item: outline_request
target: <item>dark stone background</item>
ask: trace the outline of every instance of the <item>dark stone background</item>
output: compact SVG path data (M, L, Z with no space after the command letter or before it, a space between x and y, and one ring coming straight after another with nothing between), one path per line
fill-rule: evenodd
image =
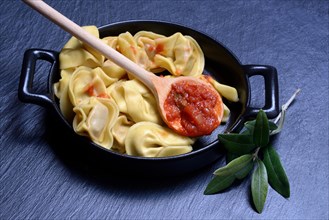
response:
M255 1L230 0L226 1L166 1L126 0L46 1L52 6L79 24L100 26L114 22L136 19L155 19L183 24L205 33L221 42L233 51L243 64L265 64L275 66L278 71L280 91L280 105L287 101L297 88L301 88L301 93L288 111L284 128L282 132L275 141L275 147L280 155L291 184L291 198L285 199L270 188L263 213L259 215L252 209L250 197L250 181L246 180L224 193L205 197L202 192L211 178L213 171L224 163L224 158L220 159L214 164L192 175L161 180L150 180L122 178L93 169L93 160L89 158L77 162L74 153L68 156L60 149L65 147L65 142L58 141L56 137L64 134L52 127L53 119L43 107L21 103L16 96L24 51L30 48L41 48L59 51L70 36L25 5L20 1L4 1L0 2L1 33L0 38L1 103L0 132L1 137L0 160L1 165L0 176L1 191L0 200L0 219L62 219L66 218L81 219L268 219L328 219L328 28L328 1L321 0ZM49 63L39 62L38 71L34 81L36 91L45 92ZM262 80L257 78L252 79L253 105L262 106L263 89Z

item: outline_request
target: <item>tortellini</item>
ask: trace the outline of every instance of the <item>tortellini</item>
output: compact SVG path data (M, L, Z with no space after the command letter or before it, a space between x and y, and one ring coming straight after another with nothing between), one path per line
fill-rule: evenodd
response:
M123 69L87 45L73 37L64 46L59 56L60 60L61 78L54 86L55 94L58 98L60 108L65 118L72 123L74 129L77 134L88 137L97 144L105 148L124 154L145 157L164 157L182 154L190 152L195 139L178 135L165 125L158 111L156 101L150 90ZM226 99L234 102L238 100L237 92L234 88L220 84L211 78L207 78L202 75L205 63L203 52L197 42L192 38L179 33L167 36L148 31L140 31L133 35L129 31L116 36L110 36L100 39L105 43L145 69L156 74L165 72L166 77L188 76L199 77L212 85ZM94 26L87 26L83 28L99 39L98 29ZM227 120L230 111L224 104L224 114L223 121Z
M128 120L128 118L124 115L120 115L122 116L119 116L114 125L112 128L112 132L114 139L114 141L112 149L121 153L125 153L126 152L125 145L125 141L126 135L129 129L134 123L133 121Z
M176 33L171 36L167 37L149 32L144 31L142 32L138 32L135 36L136 41L138 42L139 46L143 47L147 53L149 58L153 61L153 66L149 69L155 69L160 68L165 69L175 76L185 75L186 76L198 76L202 74L204 67L205 62L203 53L200 47L194 39L188 36L184 36L180 33Z
M171 130L169 128L165 128L157 124L150 122L139 122L132 126L129 130L126 136L126 150L127 154L132 155L150 157L157 157L170 156L187 153L192 150L192 145L194 141L190 138L181 136L175 133Z
M120 112L124 113L130 117L132 121L136 122L147 121L153 122L155 123L162 124L162 120L160 115L157 109L157 104L155 99L153 95L142 83L135 79L134 80L122 81L114 85L109 88L109 93L111 97L115 100L119 107Z
M99 97L107 97L106 82L104 75L97 71L99 69L90 69L86 67L80 67L73 73L68 86L68 91L70 100L73 105L74 106L79 105L78 104L87 99L94 96Z
M100 145L108 149L111 149L113 145L113 135L111 131L112 128L117 119L118 119L119 111L118 107L112 99L108 99L92 97L90 99L77 105L73 110L76 114L73 121L73 127L76 133L81 135L90 137L91 140Z
M73 112L73 106L69 98L68 87L69 89L69 84L72 74L72 70L61 70L61 78L54 86L55 95L59 98L59 103L61 111L66 119L70 120L70 122L73 118L74 117Z
M129 32L125 32L127 33L120 34L118 37L117 44L117 48L119 51L121 53L134 62L145 69L149 70L149 68L151 61L147 55L145 50L142 48L138 46L133 37Z
M64 69L75 68L81 66L86 66L94 68L101 65L104 61L104 56L95 51L94 49L87 45L83 43L74 37L72 37L64 46L59 56L60 64L60 69ZM84 28L84 29L93 35L98 38L99 37L99 33L97 27L93 26L87 26L82 28Z

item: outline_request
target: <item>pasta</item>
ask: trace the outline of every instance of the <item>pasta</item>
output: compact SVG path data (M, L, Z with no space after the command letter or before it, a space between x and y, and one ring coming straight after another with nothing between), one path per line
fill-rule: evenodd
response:
M125 153L126 152L125 145L126 136L129 129L133 124L133 122L128 120L128 118L124 115L120 115L122 116L119 116L114 125L112 128L112 132L114 139L114 141L112 149L117 151L121 153Z
M105 148L124 154L145 157L164 157L182 154L190 152L196 139L179 135L167 127L164 123L158 111L156 101L150 90L123 69L87 45L72 37L64 46L59 56L60 60L61 78L54 86L55 94L59 100L59 106L65 118L72 122L73 128L77 134L88 137L97 144ZM238 101L237 89L219 83L212 78L202 74L205 63L203 52L197 42L191 37L176 33L170 36L166 36L148 31L140 31L133 35L129 31L116 36L110 36L100 39L105 43L145 69L156 74L164 74L168 77L189 76L197 77L212 85L221 96L232 102ZM94 26L85 26L85 30L99 38L98 29ZM230 112L229 108L224 103L224 115L222 121L224 122L228 119Z
M118 51L137 64L145 69L149 70L150 65L151 61L148 57L145 50L143 48L139 47L138 46L133 37L129 32L125 32L127 33L120 34L118 37L117 44Z
M113 135L111 130L118 117L119 113L119 109L115 103L112 99L108 99L92 97L84 102L83 102L76 106L73 110L76 114L73 121L73 127L76 133L81 135L90 137L91 140L100 145L108 149L111 149L113 145Z
M194 141L190 138L181 136L175 133L171 130L154 123L150 122L140 122L133 125L128 131L125 142L127 154L132 155L148 157L156 157L171 156L190 152L192 149L192 145Z
M182 75L189 76L197 76L202 74L204 67L204 58L202 50L194 39L188 36L184 36L180 33L177 33L169 37L164 37L164 36L155 34L151 32L147 32L143 31L137 33L135 38L141 47L147 52L149 59L153 61L153 66L149 69L154 69L159 68L168 70L172 75L178 76Z
M87 99L94 96L99 97L105 97L107 96L106 91L107 93L105 81L103 75L97 71L99 69L91 69L87 67L80 67L72 74L68 87L68 91L70 100L73 105L74 106L79 105L78 104Z
M104 56L100 54L93 49L87 45L83 43L74 37L72 37L64 46L59 56L60 64L60 68L61 70L65 69L74 68L81 66L85 66L93 68L100 66L104 61ZM99 38L99 36L98 29L94 26L87 26L82 28L84 28L84 29L96 37Z
M163 122L157 108L156 100L150 91L140 82L135 79L121 82L111 87L109 94L115 101L118 105L121 112L126 114L131 120L135 122L148 121L160 124Z
M69 98L68 87L73 70L61 70L61 78L58 83L55 84L54 88L55 94L59 99L60 108L62 113L63 113L64 117L70 121L72 120L74 116L73 111L73 106L70 101Z

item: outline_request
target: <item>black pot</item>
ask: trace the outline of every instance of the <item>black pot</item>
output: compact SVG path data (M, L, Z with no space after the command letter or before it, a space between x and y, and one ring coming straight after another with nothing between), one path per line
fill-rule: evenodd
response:
M221 83L235 87L238 92L240 100L236 103L231 103L224 100L225 104L230 108L231 112L230 118L226 124L218 127L211 135L202 137L194 144L192 152L182 155L160 158L148 158L123 155L106 149L94 143L87 138L78 135L74 133L71 123L64 118L59 107L58 100L54 94L53 84L60 79L58 52L48 50L36 49L30 49L25 52L22 69L18 93L19 99L23 102L31 103L43 106L53 111L58 119L73 133L75 139L80 140L96 152L93 156L96 162L100 157L111 164L115 164L116 170L131 172L150 175L156 174L165 175L177 175L187 173L198 169L213 162L222 155L217 137L218 133L239 131L246 120L255 117L259 109L250 107L250 98L251 94L249 80L250 76L259 75L264 78L265 86L265 104L263 109L269 118L273 118L277 116L279 112L278 99L278 85L277 72L275 68L271 66L259 65L242 65L232 52L219 42L204 34L197 31L181 25L157 21L128 21L107 25L99 28L100 36L102 38L106 36L115 36L127 31L133 34L141 30L151 31L168 36L178 32L191 36L198 42L205 55L205 73L209 74ZM49 73L48 94L39 94L32 92L34 72L35 73L36 60L45 60L53 64Z

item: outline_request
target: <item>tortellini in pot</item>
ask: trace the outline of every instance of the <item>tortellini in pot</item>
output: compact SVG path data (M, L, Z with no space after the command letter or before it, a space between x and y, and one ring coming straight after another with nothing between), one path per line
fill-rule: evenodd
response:
M108 90L110 95L115 101L119 107L121 113L125 113L131 120L135 122L148 121L153 122L159 124L163 124L159 111L158 113L157 105L156 101L153 95L148 88L143 85L139 80L133 79L135 80L121 81L112 85Z
M145 50L144 49L139 47L135 41L132 35L128 32L118 35L117 46L118 51L137 64L145 69L149 70L149 65L150 67L151 62L148 57Z
M139 45L141 45L147 53L148 57L153 61L153 66L149 69L154 69L158 72L157 68L165 69L169 71L172 75L178 76L182 75L187 76L197 76L202 74L204 67L205 62L204 59L204 55L200 47L196 41L189 36L184 36L180 33L173 34L172 36L166 37L149 32L144 31L136 33L135 38Z
M59 82L55 83L54 88L55 95L59 98L59 103L61 111L66 119L70 121L73 119L74 115L73 110L73 106L70 100L68 91L69 85L70 80L72 75L72 70L61 70L61 80L60 78Z
M130 127L134 124L132 121L128 120L128 118L124 115L120 115L112 128L112 132L114 139L114 141L112 149L117 151L121 153L125 153L125 142L126 136Z
M73 127L76 133L80 135L86 136L90 137L91 140L107 149L111 149L113 145L113 135L111 131L113 126L117 120L119 115L119 110L116 104L112 99L108 99L93 97L80 104L76 106L73 110L76 114L73 121Z
M101 72L100 69L91 69L87 67L79 67L72 75L69 84L68 92L71 103L76 106L83 101L93 96L100 97L107 97L107 93L106 84L109 84L110 79L106 77L106 74L102 74L102 70Z
M72 123L74 129L77 134L89 137L93 142L105 148L124 154L145 157L167 157L191 152L195 139L178 135L165 125L158 110L155 98L147 87L119 66L73 36L64 46L59 56L61 73L61 78L54 86L55 95L59 100L59 106L65 118ZM205 63L203 52L197 42L191 37L185 36L181 33L176 33L170 36L166 36L148 31L140 31L133 35L129 31L116 36L110 36L100 39L105 43L145 69L156 74L162 74L166 77L191 76L198 77L209 83L224 97L229 101L238 102L238 94L234 88L220 84L210 77L202 75ZM82 27L99 39L98 29L94 26ZM225 104L223 121L227 121L230 111Z
M191 38L187 36L183 36L180 32L167 38L161 38L156 40L156 48L160 48L154 58L155 63L161 67L165 68L173 75L178 76L182 75L187 76L197 76L202 74L204 67L204 58L203 53L201 49L197 43Z
M66 44L63 48L59 56L60 64L60 69L64 69L75 68L81 66L85 66L93 68L100 66L101 66L104 61L104 56L102 55L86 44L83 43L73 36ZM99 38L99 33L97 27L93 26L85 26L84 29L96 37Z
M177 155L187 153L192 151L192 145L194 142L194 140L188 137L184 137L177 134L168 128L159 125L151 122L140 122L133 125L128 131L125 142L126 149L126 153L129 155L148 157L161 157Z

